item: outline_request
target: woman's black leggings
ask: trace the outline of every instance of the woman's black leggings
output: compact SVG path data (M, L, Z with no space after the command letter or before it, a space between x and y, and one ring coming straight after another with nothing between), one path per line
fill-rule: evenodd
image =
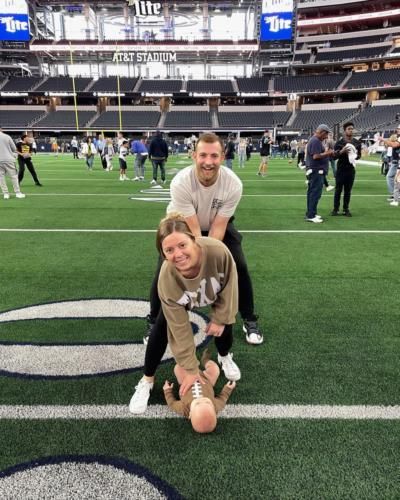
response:
M167 329L167 322L161 308L153 327L148 342L145 356L144 375L149 377L154 375L166 350L168 342ZM215 337L215 343L218 353L222 356L228 355L233 342L233 325L225 325L223 333L220 337Z

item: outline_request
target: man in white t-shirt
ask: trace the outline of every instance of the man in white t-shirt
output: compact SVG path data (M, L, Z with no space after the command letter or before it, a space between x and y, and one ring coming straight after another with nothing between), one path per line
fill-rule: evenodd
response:
M254 314L253 289L246 262L241 245L242 237L233 224L234 213L242 195L242 184L239 178L228 168L221 166L224 159L224 147L219 137L211 132L200 136L192 156L196 164L180 171L171 182L171 200L166 212L181 212L195 237L208 236L220 240L228 247L236 264L238 276L239 300L239 310L244 322L243 328L248 343L257 345L263 343L263 336L258 327L257 322L258 317ZM131 413L138 414L145 412L153 385L156 370L166 350L168 341L166 334L166 320L163 314L157 290L158 279L163 259L160 258L155 278L152 285L150 300L151 308L148 318L149 330L143 341L147 344L144 367L144 375L136 387L129 406ZM224 374L233 373L238 369L230 354L222 363Z
M239 286L239 310L244 321L243 329L246 334L246 341L251 344L261 344L264 340L257 324L257 317L254 313L254 305L252 284L241 245L242 237L233 224L235 210L241 198L242 192L242 183L235 173L221 165L224 160L224 150L222 142L216 134L207 133L200 136L193 154L195 165L185 168L178 173L171 182L171 201L166 212L179 212L183 214L192 232L197 236L209 236L223 241L231 252L237 266ZM151 304L151 310L148 318L150 331L151 324L155 322L160 307L160 303L157 292L158 270L152 285L150 300Z

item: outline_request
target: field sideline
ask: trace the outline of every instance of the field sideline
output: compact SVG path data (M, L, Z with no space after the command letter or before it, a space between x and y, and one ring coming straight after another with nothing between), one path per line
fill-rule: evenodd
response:
M83 160L74 160L68 155L36 155L33 160L43 188L35 187L27 170L21 187L27 199L0 200L0 246L2 253L0 299L0 498L62 498L61 489L70 498L298 499L342 498L399 499L400 425L400 337L399 330L400 312L396 306L400 280L395 264L400 240L399 209L388 205L385 179L379 174L379 166L359 164L351 205L352 218L329 216L334 193L324 193L318 207L325 224L310 224L304 221L306 187L303 173L285 160L272 160L267 178L257 177L258 155L254 154L244 169L233 168L243 181L244 195L236 214L235 225L244 234L243 245L254 284L256 308L266 341L259 347L246 345L239 316L235 328L234 357L242 371L242 378L213 435L195 436L188 423L170 413L163 400L162 385L165 379L173 380L171 356L167 355L158 372L148 415L137 419L127 413L127 406L143 364L144 348L140 341L144 333L150 283L156 263L155 230L169 200L169 182L162 188L150 188L150 166L146 166L146 182L118 181L117 161L112 172L102 172L98 158L93 172L87 172ZM191 161L179 155L168 160L167 180ZM201 317L193 317L198 347L204 346ZM132 160L130 156L128 176L133 177Z

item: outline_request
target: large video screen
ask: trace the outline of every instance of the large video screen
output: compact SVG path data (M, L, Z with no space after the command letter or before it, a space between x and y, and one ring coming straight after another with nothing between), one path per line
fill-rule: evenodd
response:
M293 5L293 0L263 0L260 27L260 41L275 41L292 40L292 35Z
M25 0L0 0L0 41L29 41L30 37L29 28L29 22L28 7Z

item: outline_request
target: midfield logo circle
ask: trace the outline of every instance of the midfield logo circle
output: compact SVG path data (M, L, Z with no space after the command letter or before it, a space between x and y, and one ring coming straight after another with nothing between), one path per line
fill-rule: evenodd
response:
M141 341L115 342L110 337L110 342L72 343L67 344L35 342L4 341L0 340L0 375L29 378L76 378L118 374L141 370L144 363L145 347ZM43 321L80 319L84 320L97 319L145 319L150 309L148 301L132 299L82 299L33 305L7 311L0 313L0 327L10 323L39 320ZM204 345L209 339L205 332L207 321L201 314L189 311L189 318L193 329L196 348ZM163 358L163 362L172 360L172 352L168 348ZM134 337L134 324L132 324L132 337ZM38 338L41 332L36 331Z

